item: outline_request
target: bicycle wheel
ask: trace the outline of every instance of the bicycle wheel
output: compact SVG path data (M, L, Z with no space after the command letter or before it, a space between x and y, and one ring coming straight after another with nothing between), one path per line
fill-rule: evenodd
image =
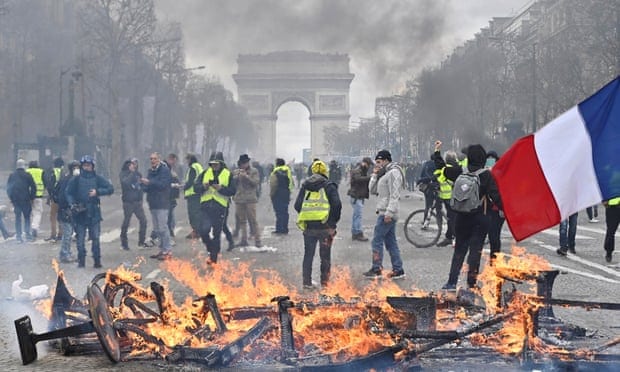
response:
M432 246L436 244L441 234L441 226L434 210L430 211L426 222L424 220L424 210L420 209L413 212L409 215L405 221L404 226L405 237L410 243L419 248L424 248Z

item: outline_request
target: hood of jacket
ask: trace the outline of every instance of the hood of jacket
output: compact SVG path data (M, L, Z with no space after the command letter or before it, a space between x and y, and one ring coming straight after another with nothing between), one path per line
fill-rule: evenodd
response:
M306 190L313 191L317 191L321 188L326 186L328 179L324 176L320 174L316 173L314 174L313 174L308 178L304 181L304 186L303 186Z

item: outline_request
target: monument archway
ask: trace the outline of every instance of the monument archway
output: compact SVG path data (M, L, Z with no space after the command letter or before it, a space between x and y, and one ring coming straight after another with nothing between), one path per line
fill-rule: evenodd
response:
M291 101L299 102L307 108L310 114L311 136L311 156L325 159L329 155L325 143L324 129L332 126L348 128L350 116L349 111L349 87L354 76L349 69L349 57L345 54L328 54L300 51L284 51L253 55L238 55L238 72L232 76L237 84L239 103L247 109L251 119L259 133L257 150L253 157L271 162L275 158L277 110L284 104Z

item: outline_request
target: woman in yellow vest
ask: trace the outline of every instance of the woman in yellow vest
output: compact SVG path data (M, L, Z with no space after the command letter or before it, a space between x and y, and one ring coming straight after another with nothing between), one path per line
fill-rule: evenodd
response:
M319 248L321 280L321 285L326 286L329 280L331 268L331 247L341 213L341 204L336 183L328 180L329 172L325 163L316 159L311 166L312 174L302 185L297 196L294 207L298 214L297 224L303 232L304 240L304 255L302 267L303 288L308 289L316 288L311 279L313 258L316 250L316 244L319 243Z
M605 209L606 223L606 233L604 243L604 248L606 252L606 257L605 255L606 262L612 262L612 254L614 250L615 246L615 234L617 230L618 226L620 222L620 197L616 197L604 202Z

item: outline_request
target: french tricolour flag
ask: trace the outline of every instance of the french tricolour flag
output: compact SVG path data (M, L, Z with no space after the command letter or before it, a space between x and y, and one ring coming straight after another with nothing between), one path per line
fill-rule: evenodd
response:
M494 166L492 171L499 188L507 221L514 237L518 241L557 224L574 213L605 200L620 196L620 75L593 95L553 120L535 133L519 139Z

